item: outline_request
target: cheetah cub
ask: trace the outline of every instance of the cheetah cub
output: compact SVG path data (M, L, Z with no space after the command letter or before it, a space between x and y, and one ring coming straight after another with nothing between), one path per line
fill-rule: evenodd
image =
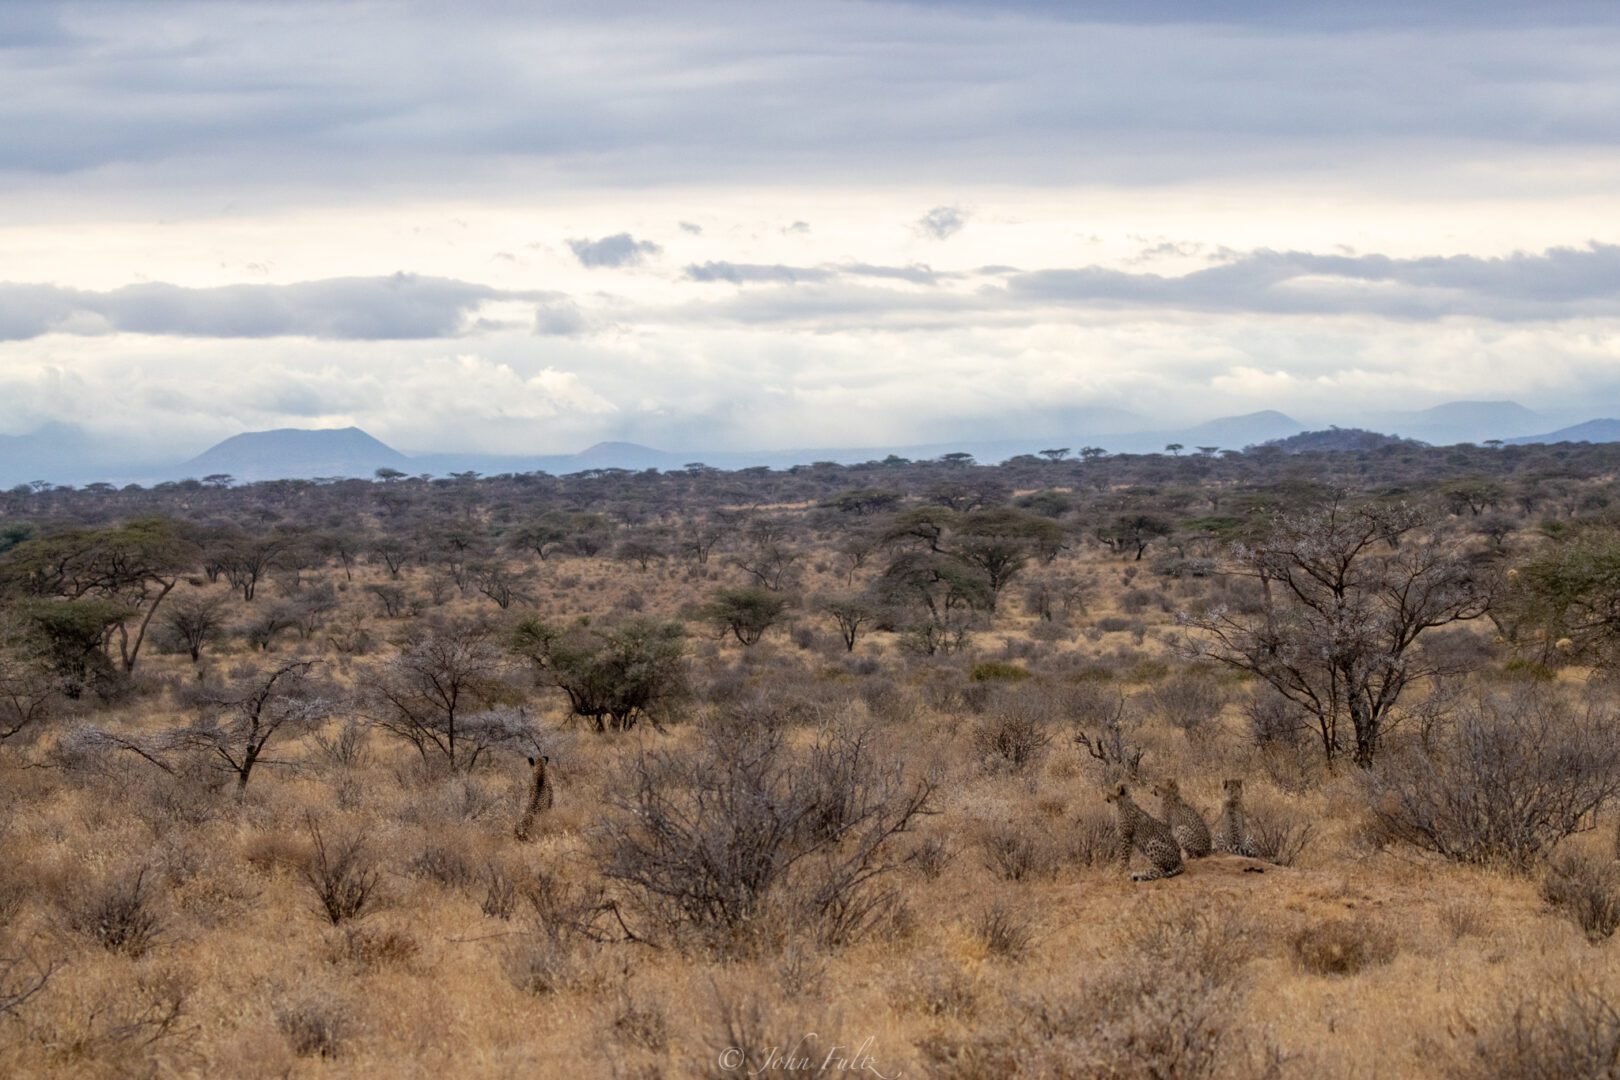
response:
M1256 848L1247 823L1246 813L1243 804L1243 781L1239 779L1226 779L1223 784L1225 797L1213 838L1216 848L1221 851L1255 858Z
M1127 864L1133 847L1142 852L1150 864L1150 869L1132 875L1133 881L1144 881L1170 877L1180 874L1184 868L1180 847L1170 827L1145 812L1132 800L1125 783L1117 783L1104 798L1114 806L1119 847L1118 859Z
M529 802L515 831L516 839L527 842L533 836L535 827L541 815L553 807L555 799L554 789L548 774L549 757L545 755L528 758L531 769L531 779L529 787Z
M1201 814L1181 797L1177 780L1167 778L1156 784L1152 790L1161 800L1161 815L1185 854L1190 857L1199 858L1209 855L1213 849L1209 830Z

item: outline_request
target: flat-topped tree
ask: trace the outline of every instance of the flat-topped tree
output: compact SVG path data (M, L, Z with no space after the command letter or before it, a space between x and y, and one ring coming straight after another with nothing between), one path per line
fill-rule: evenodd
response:
M180 522L160 517L147 517L112 526L67 529L25 541L11 549L0 562L0 589L24 596L59 601L100 601L109 618L101 649L127 673L134 669L150 622L183 573L197 565L199 554Z
M660 713L686 693L685 635L680 623L643 618L630 618L607 624L594 624L584 619L563 627L534 617L519 622L507 638L507 649L530 664L538 679L565 693L573 715L589 720L598 732L630 730L644 716L656 722Z

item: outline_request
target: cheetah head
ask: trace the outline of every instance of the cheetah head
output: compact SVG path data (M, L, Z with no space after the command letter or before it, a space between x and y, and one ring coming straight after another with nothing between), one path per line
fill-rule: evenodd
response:
M1240 779L1228 779L1223 782L1223 788L1226 794L1230 798L1236 798L1242 795L1243 781Z
M1179 786L1177 780L1170 778L1166 778L1156 783L1152 789L1154 795L1160 797L1169 797L1173 798L1179 796Z
M1128 798L1128 790L1125 782L1118 782L1110 787L1105 794L1105 801L1112 803Z

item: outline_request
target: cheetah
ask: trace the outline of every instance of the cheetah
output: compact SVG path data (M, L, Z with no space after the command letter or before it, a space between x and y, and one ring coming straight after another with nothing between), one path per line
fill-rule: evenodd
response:
M549 757L545 755L527 758L532 769L528 804L515 831L517 840L524 841L531 839L539 817L554 806L555 794L548 772Z
M1178 781L1167 778L1156 784L1152 790L1161 800L1161 814L1187 857L1200 858L1209 855L1212 850L1212 841L1208 827L1200 813L1180 796Z
M1213 840L1216 848L1221 851L1255 858L1256 848L1248 826L1242 799L1243 783L1242 779L1226 779L1223 784L1225 798L1215 830Z
M1145 881L1176 876L1184 870L1180 846L1170 828L1144 811L1132 800L1124 782L1112 787L1104 798L1114 805L1119 843L1118 859L1128 865L1133 846L1146 856L1150 864L1150 869L1131 875L1133 881Z

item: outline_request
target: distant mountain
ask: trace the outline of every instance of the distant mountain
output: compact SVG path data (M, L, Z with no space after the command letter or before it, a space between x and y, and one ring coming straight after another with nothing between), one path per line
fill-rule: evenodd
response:
M627 442L601 442L577 453L545 455L512 455L442 452L418 454L410 458L412 471L442 475L457 472L473 471L486 475L534 472L562 475L597 469L623 469L641 471L650 468L665 470L674 469L699 459Z
M1488 439L1502 439L1547 426L1545 417L1513 401L1460 401L1447 403L1420 411L1390 414L1373 419L1372 426L1380 430L1414 438L1436 445L1450 445L1462 442L1480 443Z
M58 423L49 423L32 432L19 435L0 435L0 487L12 487L37 480L53 483L83 483L101 481L128 482L139 468L131 459L131 451L125 447L114 446L73 425Z
M1421 447L1426 445L1420 441L1357 428L1335 428L1304 432L1270 442L1266 445L1277 447L1287 453L1328 452L1355 452L1375 450L1391 446Z
M1453 402L1427 410L1391 415L1388 423L1310 431L1297 419L1274 410L1220 418L1184 428L1152 430L1141 416L1106 407L1039 410L1018 418L1020 431L1041 433L1008 438L983 438L981 425L966 425L959 440L924 444L748 451L664 450L626 441L600 442L578 453L533 455L444 452L404 454L357 428L323 430L283 429L239 434L178 465L152 466L136 458L130 447L100 440L71 425L52 424L26 435L0 436L0 487L40 480L55 483L149 483L222 474L243 482L293 478L370 477L381 467L413 475L475 472L484 475L535 472L564 475L595 469L674 470L694 462L725 470L759 467L778 469L824 461L847 465L898 457L921 461L963 451L984 465L1063 446L1076 454L1087 445L1124 453L1162 453L1169 444L1179 444L1190 454L1202 445L1234 450L1269 444L1290 452L1368 449L1414 439L1439 445L1500 439L1513 443L1565 441L1620 442L1620 420L1596 420L1540 435L1518 434L1557 423L1513 402Z
M1185 429L1135 433L1104 438L1101 445L1110 450L1137 453L1162 452L1167 445L1180 444L1190 452L1200 445L1236 450L1290 436L1306 430L1306 425L1278 411L1267 410L1249 414L1215 419Z
M165 471L166 478L193 477L226 474L241 482L299 478L330 477L370 478L378 468L390 468L410 473L421 471L416 462L356 427L341 429L282 429L244 433L228 438L181 465Z
M1569 442L1607 443L1620 441L1620 419L1594 419L1545 434L1524 436L1503 440L1508 443L1518 445Z

